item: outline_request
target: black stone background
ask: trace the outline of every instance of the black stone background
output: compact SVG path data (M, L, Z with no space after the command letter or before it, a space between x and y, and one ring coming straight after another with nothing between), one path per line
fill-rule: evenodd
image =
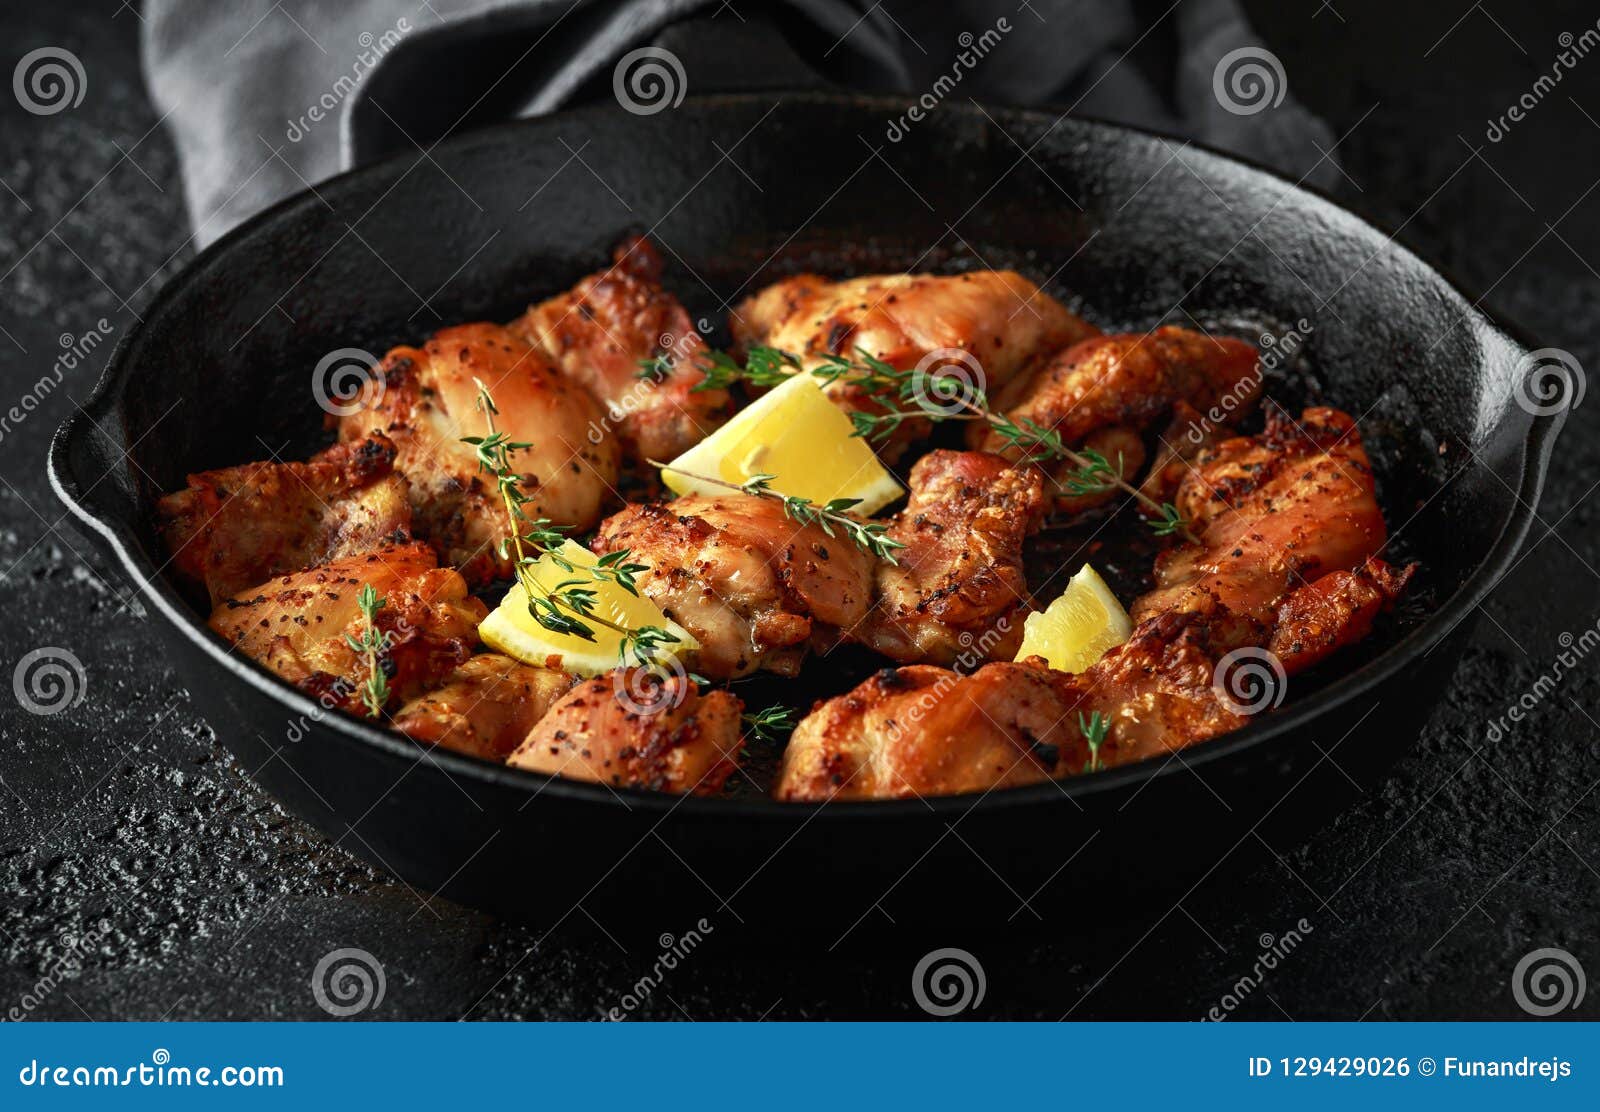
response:
M555 936L422 896L329 844L251 785L192 708L148 618L121 605L125 588L70 527L43 479L49 434L98 376L107 347L0 443L0 658L6 674L34 647L69 647L87 667L87 698L54 718L29 715L7 693L0 708L0 1013L48 973L70 940L93 928L104 937L30 1015L43 1018L322 1018L308 983L316 960L338 946L360 946L381 958L388 991L371 1018L580 1018L601 1016L655 960L654 947L628 949L577 915ZM1036 939L951 938L980 957L988 986L975 1018L1201 1018L1253 966L1262 941L1307 919L1313 930L1232 1014L1265 1019L1521 1017L1508 986L1514 964L1534 947L1563 946L1600 976L1600 720L1600 681L1592 664L1563 679L1524 723L1490 744L1485 723L1554 662L1560 636L1600 619L1599 397L1571 417L1525 562L1493 595L1445 705L1393 777L1304 846L1242 878L1216 878L1153 923L1089 904ZM1346 198L1452 269L1544 341L1599 367L1600 57L1588 58L1500 144L1486 143L1484 129L1554 60L1560 32L1580 33L1598 14L1587 4L1300 2L1248 4L1298 96L1334 125ZM80 335L103 315L121 332L191 254L170 143L145 97L136 56L137 11L111 1L5 5L0 11L0 70L36 46L65 45L83 60L90 82L81 107L40 119L0 95L0 400L9 405L52 365L60 334ZM829 955L722 926L634 1014L654 1018L918 1017L909 975L927 946L881 931ZM1571 1016L1600 1016L1594 988Z

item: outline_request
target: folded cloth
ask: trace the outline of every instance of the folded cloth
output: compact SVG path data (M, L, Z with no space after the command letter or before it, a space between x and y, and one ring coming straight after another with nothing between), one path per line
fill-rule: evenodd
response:
M149 92L176 139L195 242L202 246L272 202L377 155L426 146L461 128L650 88L651 80L678 80L693 92L806 85L921 94L944 87L959 72L961 96L1012 104L1043 104L1195 138L1324 186L1337 172L1328 127L1289 98L1282 66L1259 42L1234 0L1182 0L1172 8L1129 0L941 0L421 0L148 0L141 47ZM644 46L694 54L689 22L735 35L738 50L701 51L680 75L659 68L624 87L621 62Z

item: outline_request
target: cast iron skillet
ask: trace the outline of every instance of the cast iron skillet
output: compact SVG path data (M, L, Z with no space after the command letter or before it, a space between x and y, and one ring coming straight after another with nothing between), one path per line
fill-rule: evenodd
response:
M209 249L165 288L117 352L84 411L59 429L48 463L55 488L88 533L126 569L167 635L194 698L248 773L342 845L427 890L557 923L581 902L602 921L664 924L759 913L814 920L827 942L879 905L898 922L963 918L1024 922L1062 905L1103 917L1137 896L1183 894L1244 846L1286 848L1351 799L1413 739L1456 662L1477 604L1510 563L1529 525L1560 418L1529 416L1512 389L1525 345L1474 307L1448 280L1354 215L1259 168L1149 134L1042 112L946 103L891 144L884 134L911 102L809 94L701 97L649 118L598 107L492 128L338 177L263 213ZM1304 317L1312 327L1300 373L1273 390L1292 405L1318 396L1357 415L1377 459L1383 500L1401 556L1422 561L1419 600L1366 652L1347 658L1245 730L1186 750L1180 759L983 796L869 804L779 805L760 797L685 799L553 779L418 747L396 734L332 714L229 650L170 579L152 521L152 500L195 471L318 446L311 369L332 348L380 351L454 321L508 317L602 264L621 235L644 229L665 246L670 284L698 315L723 322L727 303L785 272L1014 265L1114 329L1192 318L1246 332ZM821 692L800 682L790 689L807 700L853 681L840 676Z

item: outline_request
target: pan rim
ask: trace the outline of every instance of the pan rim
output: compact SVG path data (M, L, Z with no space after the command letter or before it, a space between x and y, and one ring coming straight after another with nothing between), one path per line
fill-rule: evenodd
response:
M418 164L423 154L409 151L335 176L266 207L205 248L157 292L142 319L120 339L90 395L55 431L46 465L52 488L76 519L106 543L144 600L234 679L251 684L284 707L291 722L298 716L328 728L342 744L372 747L385 757L416 762L426 758L451 776L556 799L652 812L799 824L815 821L852 822L870 816L942 820L972 811L1035 807L1116 792L1185 770L1202 768L1292 734L1317 718L1368 693L1440 643L1473 612L1508 570L1532 525L1553 445L1567 414L1531 415L1521 441L1520 480L1497 537L1475 569L1426 619L1360 667L1331 680L1324 688L1236 731L1185 748L1183 762L1145 760L1100 773L996 791L910 799L797 803L762 797L710 798L619 788L522 770L435 748L430 750L392 730L327 710L253 661L234 656L161 574L136 541L128 520L102 518L84 503L68 461L72 444L112 408L133 371L131 354L145 330L176 299L229 258L238 245L273 228L294 211L321 205L318 195ZM1521 329L1479 305L1452 271L1426 258L1371 216L1260 163L1188 139L1086 116L1059 114L1048 108L986 104L940 106L979 121L1009 119L1086 129L1090 134L1184 143L1210 158L1265 177L1384 240L1382 249L1434 275L1459 302L1455 307L1478 336L1525 352L1536 346ZM904 111L916 98L807 91L689 95L679 111L787 102ZM490 125L443 141L438 147L452 153L501 144L507 136L589 118L609 118L621 110L607 103Z

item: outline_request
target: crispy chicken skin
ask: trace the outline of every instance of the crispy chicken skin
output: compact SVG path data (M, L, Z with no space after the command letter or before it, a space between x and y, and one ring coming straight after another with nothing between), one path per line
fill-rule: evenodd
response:
M340 420L341 439L359 441L375 431L386 434L398 447L397 467L408 477L415 529L473 584L511 576L511 563L498 552L499 540L508 534L507 516L492 475L480 471L474 449L460 438L487 434L487 424L477 405L477 379L490 389L498 410L497 425L511 440L533 445L514 454L513 464L522 469L522 487L532 500L523 508L529 516L584 531L597 521L616 481L619 456L617 441L605 432L602 409L586 389L563 376L521 338L496 324L474 323L443 329L419 348L401 347L391 350L361 394L358 411Z
M881 799L953 794L1036 783L1056 775L1058 766L1071 759L1053 748L1071 744L1066 702L1057 688L1058 673L1027 665L989 664L966 678L941 667L922 665L883 669L846 694L824 701L798 724L788 743L774 795L780 800Z
M1230 398L1229 414L1245 412L1259 394L1261 378L1256 347L1239 340L1168 326L1149 333L1099 336L1079 342L1038 363L994 395L994 408L1018 422L1029 422L1058 432L1066 446L1092 448L1113 463L1122 462L1122 478L1131 479L1146 458L1140 434L1157 421L1165 419L1180 402L1200 411L1211 410ZM1058 480L1071 465L1058 461L1048 466L1062 511L1077 512L1116 496L1114 492L1074 497ZM975 424L969 432L970 445L1018 456L993 429Z
M370 675L366 659L346 639L360 636L365 625L356 598L362 585L370 585L385 602L374 623L388 644L380 659L388 680L391 705L404 702L435 686L466 660L477 643L477 625L487 613L483 604L468 594L466 583L454 570L438 567L435 553L424 544L408 543L331 561L323 565L274 579L225 601L212 612L209 625L241 652L331 707L364 714L359 691Z
M473 657L445 677L442 685L406 703L394 716L394 728L418 741L498 762L504 762L554 703L577 683L577 677L559 670L533 667L497 653L483 653Z
M1098 710L1110 716L1110 729L1097 758L1108 767L1146 758L1237 728L1246 721L1219 699L1212 686L1213 660L1183 629L1189 618L1136 630L1130 651L1110 656L1081 677L1051 670L1040 660L989 663L968 676L940 667L918 665L882 671L847 694L823 702L798 724L787 747L774 796L785 801L899 798L980 792L1078 774L1087 770L1091 755L1078 718Z
M907 546L896 553L897 565L879 562L875 570L875 596L871 613L851 637L900 662L950 663L978 643L987 657L1012 657L1021 641L1028 594L1022 559L1023 541L1041 525L1046 502L1042 479L1035 469L1015 466L991 453L938 450L923 456L911 471L909 501L890 526L889 535Z
M1095 429L1113 427L1145 428L1168 413L1181 400L1202 411L1218 406L1225 395L1240 395L1234 409L1243 410L1257 396L1261 383L1256 347L1231 337L1216 337L1179 327L1165 326L1148 333L1102 335L1071 345L1014 379L993 395L995 408L1017 419L1025 418L1058 431L1066 443L1075 445ZM974 425L974 439L996 451L1001 442L991 429Z
M1415 568L1392 568L1376 556L1387 540L1368 460L1352 418L1334 409L1312 408L1295 420L1278 409L1259 437L1234 437L1201 451L1177 491L1178 504L1199 541L1164 552L1157 565L1157 588L1135 602L1133 636L1079 676L1051 671L1039 660L990 665L969 676L935 668L899 669L820 706L795 729L775 793L779 799L878 798L979 790L1086 771L1088 755L1078 716L1104 715L1109 727L1096 759L1106 767L1163 755L1239 727L1247 720L1220 662L1234 649L1263 649L1277 656L1286 675L1294 675L1369 634L1375 616L1399 598Z
M760 344L797 354L806 366L816 365L825 354L855 356L860 349L903 370L914 369L925 356L944 348L966 352L979 364L986 389L992 392L1006 385L1031 360L1097 334L1097 330L1014 271L976 271L957 275L889 274L834 281L816 274L802 274L770 285L738 305L730 322L734 338L741 350ZM928 434L929 421L908 419L878 450L887 459L897 458L911 442ZM843 408L873 411L878 408L859 388L842 382L829 385L829 393ZM962 367L946 361L934 370L960 374Z
M635 668L585 680L557 701L510 756L510 766L587 781L680 794L712 795L719 792L736 767L742 743L740 727L742 701L725 691L713 690L701 693L693 680L673 674L659 676Z
M692 668L713 679L730 679L763 669L786 675L796 674L816 626L849 627L863 620L872 597L872 560L843 537L831 537L815 525L802 526L786 516L782 505L774 500L733 493L725 496L680 498L666 505L631 505L602 524L591 545L598 554L626 547L650 570L638 576L639 590L696 638L702 647L688 658Z
M1376 555L1386 541L1386 529L1376 497L1372 470L1353 418L1325 406L1306 409L1298 421L1277 406L1270 406L1264 431L1259 437L1233 437L1200 452L1177 489L1176 506L1201 542L1168 550L1158 558L1155 570L1156 589L1140 598L1130 610L1136 623L1162 611L1226 613L1230 620L1270 629L1279 604L1292 592L1331 572L1354 571ZM1371 582L1394 582L1388 575L1373 573Z
M156 505L161 533L178 573L205 587L212 605L273 577L405 538L412 519L405 479L394 471L395 447L386 437L377 435L336 445L305 462L260 462L188 475L187 488L161 498Z
M671 460L716 429L729 416L729 398L724 390L693 390L705 377L695 364L705 346L685 308L661 286L662 262L653 244L641 237L626 241L616 249L613 266L582 279L573 289L534 306L508 327L544 354L562 373L584 386L601 402L624 447L635 460ZM659 379L640 379L641 362L663 354L671 355L671 372Z
M761 669L794 676L809 648L854 640L902 662L951 662L977 644L984 655L1007 656L1020 642L1027 595L1021 544L1040 522L1045 501L1039 475L989 453L936 451L921 459L912 472L909 504L890 524L889 534L907 546L895 554L899 566L876 560L844 538L792 520L777 501L739 494L683 497L665 505L632 505L603 523L591 545L598 554L626 547L651 570L639 576L640 590L697 638L701 647L687 659L691 667L712 679L730 679Z
M1341 647L1357 643L1369 634L1377 616L1399 599L1415 570L1414 565L1398 569L1375 557L1353 570L1332 572L1294 590L1279 604L1269 647L1290 675L1313 666Z

